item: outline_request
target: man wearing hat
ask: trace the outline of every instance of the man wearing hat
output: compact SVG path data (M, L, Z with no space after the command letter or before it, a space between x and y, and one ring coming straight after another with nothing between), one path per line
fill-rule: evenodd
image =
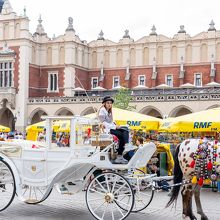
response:
M115 161L113 162L118 163L127 163L127 160L124 159L122 155L123 153L125 144L128 143L129 135L129 134L128 130L117 128L116 124L113 122L112 105L114 103L114 99L109 96L107 96L103 98L102 105L99 110L98 113L98 117L104 128L104 130L107 134L108 133L115 135L119 140L119 148L117 149L118 153L118 155Z

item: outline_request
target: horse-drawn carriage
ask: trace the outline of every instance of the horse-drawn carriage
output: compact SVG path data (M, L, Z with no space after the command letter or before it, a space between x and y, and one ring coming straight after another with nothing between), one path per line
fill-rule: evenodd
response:
M18 199L29 204L35 204L40 203L47 199L54 187L62 193L71 195L86 189L85 197L88 208L92 215L97 219L124 219L129 215L132 210L137 211L146 207L151 201L153 196L152 175L145 175L141 177L140 175L125 175L128 170L140 168L145 166L155 151L156 147L153 143L149 143L138 149L128 164L114 164L111 160L111 152L115 145L110 135L103 135L99 133L96 120L80 117L46 117L46 142L41 142L21 140L0 141L0 194L1 198L0 207L0 211L6 209L12 202L16 194ZM70 120L70 147L59 147L52 140L52 126L53 120L61 119ZM84 134L88 127L92 127L92 138L89 138ZM97 176L93 174L95 170L101 170L101 174ZM143 190L143 180L145 183Z

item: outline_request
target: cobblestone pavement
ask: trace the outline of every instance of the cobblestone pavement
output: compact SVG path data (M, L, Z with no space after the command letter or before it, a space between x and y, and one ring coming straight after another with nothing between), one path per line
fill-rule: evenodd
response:
M89 212L86 206L85 199L85 193L81 192L73 196L63 195L58 194L55 189L48 199L41 204L35 205L28 205L20 202L16 197L10 207L4 211L0 213L0 220L66 220L92 220L93 218ZM181 211L182 211L181 197L179 196L178 202L176 208L164 208L169 198L167 192L156 192L152 202L148 208L141 212L136 214L132 214L126 219L131 220L147 220L173 220L182 219ZM220 193L215 193L208 189L204 189L201 196L204 209L210 220L220 220ZM195 211L195 203L193 203L193 208Z

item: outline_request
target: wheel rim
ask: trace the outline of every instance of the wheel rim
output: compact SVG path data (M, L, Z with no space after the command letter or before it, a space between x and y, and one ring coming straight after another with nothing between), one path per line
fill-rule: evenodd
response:
M10 205L14 198L15 194L15 182L13 174L11 169L8 164L4 161L0 161L0 199L1 197L0 206L0 211L2 211L8 207Z
M43 201L42 199L46 192L47 188L48 187L42 186L44 187L40 186L31 186L23 184L22 187L22 199L25 203L32 204L36 204L44 201L50 194L52 190L49 193Z
M87 189L86 194L86 201L88 208L92 214L96 219L104 219L121 220L126 218L130 213L133 207L134 201L134 197L132 189L129 183L125 178L118 174L109 172L108 173L104 173L94 178L90 183Z
M133 208L132 212L137 212L141 211L147 207L151 202L153 198L154 194L154 190L152 188L152 184L148 182L145 182L140 179L136 179L136 183L134 187L135 187L135 191L134 196L135 194L135 199Z

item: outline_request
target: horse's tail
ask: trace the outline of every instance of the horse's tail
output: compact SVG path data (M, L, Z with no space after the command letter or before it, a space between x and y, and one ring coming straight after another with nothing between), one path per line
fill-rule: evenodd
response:
M180 145L178 145L175 152L174 159L175 164L174 167L174 179L173 177L174 184L181 183L183 178L183 174L181 169L180 166L178 158L179 151L180 149ZM168 207L174 202L177 200L180 189L181 186L179 185L175 186L174 186L171 192L171 197L169 201L166 206L167 207Z

